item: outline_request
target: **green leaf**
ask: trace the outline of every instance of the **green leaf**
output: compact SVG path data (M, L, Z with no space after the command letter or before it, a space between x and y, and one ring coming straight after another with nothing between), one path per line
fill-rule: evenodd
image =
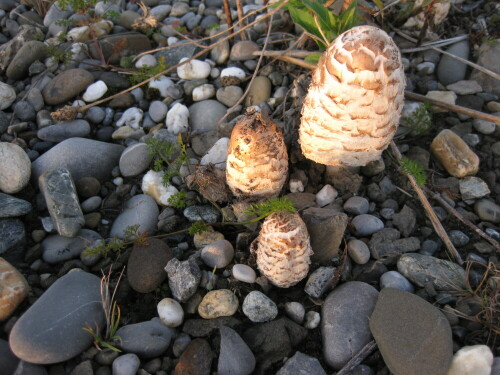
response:
M303 28L305 31L322 40L321 34L315 23L314 18L309 9L304 6L301 2L296 0L291 0L286 6L286 8L289 12L291 17L295 24L296 24ZM321 50L327 49L326 48L325 44L317 40L315 40Z
M308 56L304 59L307 62L313 64L317 64L322 55L321 53L316 53Z
M359 23L359 19L357 10L358 10L357 0L353 0L348 9L343 12L340 16L340 20L337 31L339 35L344 32L354 27Z
M323 31L326 35L329 31L334 30L338 22L336 16L327 8L321 3L317 1L303 0L305 6L316 14L318 18L318 21ZM328 41L331 42L331 40Z
M414 177L418 185L421 186L425 185L427 179L427 175L422 165L416 161L410 159L404 156L400 161L401 168L404 173L410 175Z
M382 1L380 0L373 0L373 1L377 6L379 9L380 10L384 9L384 5Z

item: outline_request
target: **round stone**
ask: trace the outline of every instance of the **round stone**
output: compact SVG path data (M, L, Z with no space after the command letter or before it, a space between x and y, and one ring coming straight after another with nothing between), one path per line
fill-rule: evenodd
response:
M315 311L310 311L305 314L305 318L304 327L308 329L313 329L317 328L321 320L321 317L319 313Z
M370 251L367 245L361 240L353 239L348 242L347 247L349 255L354 262L358 264L364 264L368 262L370 258Z
M166 119L165 118L167 114L168 110L168 108L166 104L161 101L157 100L151 102L150 106L148 111L151 118L151 119L157 123L161 122Z
M243 312L251 321L255 323L259 323L266 322L272 320L276 317L278 313L278 309L275 303L268 297L260 291L251 291L246 297L243 303Z
M153 158L148 149L146 143L136 143L126 148L123 152L120 157L119 163L120 173L125 177L137 176L146 170L151 162Z
M231 243L224 239L215 242L204 247L201 252L201 257L204 263L210 267L224 268L232 261L234 254L234 249Z
M231 316L235 314L238 308L238 300L232 291L225 289L221 289L208 292L204 297L198 307L198 312L201 317L205 319L212 319L225 316Z
M22 148L15 144L3 142L0 142L0 191L10 194L16 193L22 190L29 182L31 174L31 162L27 154Z
M474 205L474 209L476 213L480 218L481 220L485 221L489 221L495 223L500 223L500 206L491 201L487 199L481 199Z
M393 288L402 290L410 293L414 293L414 288L410 281L403 276L403 275L396 271L390 271L383 274L380 278L379 285L380 283L380 289L387 288Z
M184 316L184 312L181 305L175 300L171 298L164 298L159 302L157 306L158 314L162 323L169 327L176 327L180 326L183 322Z
M294 321L298 324L301 324L304 319L305 313L305 309L303 305L301 303L297 302L287 302L285 305L285 311L288 316Z
M357 196L354 196L350 198L345 202L343 207L346 212L352 214L356 215L367 214L369 209L369 201L365 198Z
M93 177L84 177L75 182L76 188L78 193L80 197L85 198L96 196L99 194L101 187L100 181Z
M232 273L234 278L240 281L248 283L254 283L256 279L256 274L254 270L250 267L246 265L242 264L235 264L232 269Z
M357 235L362 236L369 236L383 229L385 224L378 218L372 215L366 214L362 214L357 216L353 219L351 223Z

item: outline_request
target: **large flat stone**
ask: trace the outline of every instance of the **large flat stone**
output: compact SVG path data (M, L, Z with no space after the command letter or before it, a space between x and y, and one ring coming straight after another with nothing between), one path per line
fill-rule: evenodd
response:
M122 33L109 35L98 38L98 41L102 50L105 60L112 64L119 64L121 56L127 56L136 55L142 52L153 49L149 39L146 35L136 32L128 32L126 33ZM99 59L100 57L96 47L95 43L92 41L88 43L91 56L95 59Z

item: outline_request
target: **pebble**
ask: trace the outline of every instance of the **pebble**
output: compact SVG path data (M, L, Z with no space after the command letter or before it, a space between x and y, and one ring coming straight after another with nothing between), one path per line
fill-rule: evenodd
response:
M215 267L218 269L226 267L232 260L234 255L234 249L231 243L224 239L215 242L204 247L201 252L201 258L205 264L211 268Z
M475 203L474 208L475 213L479 216L481 220L491 222L496 224L500 223L500 206L496 204L490 200L486 199L481 199Z
M10 349L9 344L6 340L0 339L0 361L2 364L2 368L5 374L17 374L16 369L19 363L19 367L23 361L21 361L14 355ZM23 373L19 375L30 375L30 373ZM38 375L37 373L33 375Z
M60 235L52 235L45 238L41 244L41 250L44 252L42 256L44 261L50 264L56 264L71 259L80 257L83 251L97 241L102 239L101 235L94 231L87 229L81 229L74 238L68 237L64 237Z
M216 208L210 205L197 205L193 206L190 206L184 209L183 214L185 218L192 222L196 222L202 220L206 223L214 223L218 221L220 213Z
M489 43L488 41L484 41L480 47L475 53L475 55L477 51L477 64L487 69L489 69L498 73L498 58L500 51L499 47L496 43L498 40L498 35L497 38L493 43ZM490 75L477 71L478 72L473 71L471 74L471 79L475 79L482 87L485 92L496 94L498 96L500 93L496 80L492 80Z
M447 375L494 375L492 371L493 359L493 355L489 347L485 345L474 345L472 346L466 346L457 351L454 356L450 367L448 371Z
M29 182L31 174L31 162L25 151L17 145L12 143L0 142L0 191L9 194L14 194L22 190Z
M378 218L372 215L368 214L362 214L357 216L352 220L351 224L353 227L356 234L357 235L362 237L371 235L383 229L385 224Z
M228 107L231 107L235 105L243 95L243 90L240 86L230 85L228 86L222 87L217 90L216 95L217 100Z
M134 246L128 260L127 269L127 278L131 288L140 293L150 293L157 289L165 280L167 275L164 269L167 264L173 257L173 253L167 244L159 239L152 238L147 240L148 244L143 246L135 245Z
M210 373L213 355L210 345L205 339L195 338L189 344L179 359L174 371L175 375L210 375ZM179 4L185 4L187 7L187 3L181 3ZM174 5L179 3L174 3Z
M116 122L116 126L120 127L125 125L130 127L133 129L139 129L144 114L142 110L136 107L132 107L132 108L127 109L122 115L120 119Z
M248 375L252 374L255 368L256 362L255 356L242 338L232 329L223 325L220 329L221 340L220 347L220 352L218 361L217 372L218 375Z
M162 122L165 118L167 114L168 110L168 108L166 104L161 101L157 100L153 101L152 101L149 107L148 112L152 120L158 123Z
M365 198L357 196L354 196L350 198L345 202L343 207L346 212L355 215L367 214L369 209L369 201Z
M370 328L384 360L390 371L396 375L446 375L452 358L453 345L450 325L444 315L435 307L423 299L413 294L391 288L381 289L375 308L370 318ZM430 341L433 345L427 345Z
M236 280L252 284L253 283L255 282L256 278L256 274L254 270L250 267L246 265L242 264L235 264L232 269L232 274L233 276Z
M100 80L88 86L84 94L83 95L83 100L86 102L91 102L95 101L99 99L107 92L108 88L106 84L106 83L101 80Z
M217 290L209 291L203 298L198 307L198 312L201 317L205 319L212 319L227 316L231 316L235 314L239 306L237 297L235 296L233 292L227 289L221 289Z
M184 312L181 305L175 300L171 298L164 298L158 303L157 308L158 314L162 323L168 327L176 327L180 326L183 322L184 318Z
M301 374L322 375L326 375L326 373L317 359L297 351L292 357L287 360L283 366L275 375L294 375Z
M170 206L169 199L175 194L179 192L177 188L173 185L169 185L165 186L163 182L164 171L156 172L153 170L149 170L144 176L142 180L142 191L149 196L151 196L159 205L166 206Z
M430 282L437 291L445 291L456 288L462 289L465 288L465 273L464 269L455 263L437 258L431 256L413 253L401 255L397 263L397 268L399 272L413 283L420 287L424 287L426 283Z
M131 353L121 355L114 360L112 365L112 369L113 375L135 375L140 366L140 360L138 355Z
M372 337L369 326L369 319L375 307L379 292L369 284L357 281L350 281L335 288L327 297L322 307L321 334L322 334L323 350L324 359L329 366L336 370L340 369L357 353L370 341Z
M170 89L174 86L174 82L169 78L165 76L162 75L156 79L150 82L149 81L148 87L150 88L157 89L162 97L166 98L170 96ZM136 101L141 101L136 98Z
M189 12L189 4L181 2L174 2L171 9L170 13L170 17L181 17L185 15L185 14Z
M80 197L85 198L96 196L100 193L101 188L101 184L96 178L92 177L83 177L76 181L75 185L78 193Z
M454 246L459 247L465 246L469 243L470 239L466 234L461 231L457 230L452 230L448 232L450 239Z
M335 272L335 268L331 267L320 267L312 272L307 281L304 290L308 295L314 298L319 298L330 289L334 276Z
M317 203L319 207L323 207L331 203L335 200L338 195L338 193L331 185L327 184L316 194L316 203Z
M175 339L175 340L172 346L172 350L175 357L180 357L184 351L191 341L191 337L188 334L184 333L180 333Z
M180 78L186 80L191 80L202 79L206 78L210 75L211 67L207 62L202 61L194 59L182 65L177 68L177 73ZM181 63L189 59L183 57L180 61Z
M264 76L257 76L251 83L249 90L248 88L248 93L245 99L245 106L250 106L259 105L263 102L267 102L271 95L272 84L269 78Z
M7 68L6 73L5 71L7 77L12 80L18 81L22 80L27 77L29 72L29 68L31 64L38 60L42 61L46 58L47 52L46 54L45 44L39 41L35 40L32 40L25 42L16 54Z
M479 93L483 91L483 90L481 86L477 81L473 80L462 80L446 86L447 90L453 91L454 92L459 95L470 95Z
M135 354L143 358L154 358L163 354L169 346L173 335L173 330L167 327L161 322L159 318L156 317L148 321L132 324L128 324L121 327L116 331L116 335L122 339L115 345L124 351Z
M414 293L414 288L410 281L407 279L400 273L396 271L390 271L385 273L381 276L379 281L380 289L387 288L393 288L405 291L410 293Z
M85 120L78 119L47 126L40 129L37 133L37 137L45 141L57 143L69 138L78 137L86 137L90 135L91 129L89 123Z
M418 64L416 67L417 71L422 75L429 75L433 73L434 73L435 68L435 64L432 62L425 62Z
M437 76L440 82L445 86L462 80L465 78L467 67L464 63L445 55L443 55L438 65L437 70ZM452 54L467 60L469 57L469 42L465 40L454 44L445 50Z
M202 158L199 165L207 165L211 164L218 168L222 170L226 170L226 164L228 149L229 149L230 139L226 137L222 137L214 144Z
M0 193L0 218L5 218L22 216L27 214L32 210L32 206L29 202L22 199L16 198L11 196L7 194Z
M36 116L36 112L34 106L30 103L27 101L21 100L14 105L14 115L21 121L31 121L35 120Z
M69 170L74 181L84 177L93 177L102 182L108 180L111 175L111 171L118 163L119 159L124 147L120 145L92 140L83 138L71 138L61 142L35 160L32 165L32 172L35 180L44 172L54 169L65 168Z
M245 298L242 306L243 312L251 321L255 323L259 323L266 322L272 320L276 317L278 313L278 309L275 303L271 299L261 292L254 290L249 293Z
M474 129L478 131L479 133L487 135L492 134L495 132L497 125L493 122L485 120L479 119L474 119L473 121L473 125Z
M305 316L305 309L304 307L301 303L297 302L289 302L285 303L285 311L289 318L298 324L302 324L303 321Z
M189 128L189 124L188 120L190 115L190 112L187 107L180 103L176 103L168 112L166 116L166 126L170 133L177 134L186 132Z
M151 155L146 144L144 143L135 143L126 148L122 153L119 160L119 164L120 172L123 177L128 177L137 176L145 171L149 166L153 158L153 155Z
M209 99L215 96L215 87L211 84L203 84L199 86L195 88L194 88L192 93L193 101L196 102Z
M368 262L370 258L370 250L366 244L362 240L353 239L348 242L347 245L348 254L355 263L360 264L364 264Z
M308 329L316 329L319 325L321 320L321 316L318 312L314 311L310 311L305 314L305 316L304 327Z
M425 96L431 99L432 99L444 102L448 104L455 105L456 99L457 101L457 96L454 92L450 91L428 91L426 95ZM445 112L448 110L442 109L437 109L436 112Z
M110 235L111 237L116 236L120 238L124 238L127 228L133 226L138 225L137 231L142 233L146 232L152 234L156 228L157 220L159 213L158 207L155 202L150 196L143 194L138 194L131 198L124 204L122 213L115 219L111 228Z
M157 61L155 57L153 55L147 54L142 56L136 61L135 66L137 68L152 67L157 65Z
M87 323L93 328L97 323L101 328L104 323L104 314L102 308L100 290L100 280L97 276L81 271L71 272L56 280L50 287L15 323L10 334L9 341L13 353L20 359L37 364L51 364L65 361L78 355L90 346L93 337L82 329Z
M197 264L193 261L188 260L181 262L175 258L172 258L168 263L165 269L168 275L169 284L173 297L180 302L186 302L196 291L201 280L201 272Z
M235 61L241 61L255 59L257 58L253 54L253 52L260 51L260 47L256 43L252 41L240 41L235 43L231 49L230 54L230 60Z
M7 260L11 262L19 261L22 257L23 250L25 243L25 231L23 222L18 219L0 219L0 254Z
M4 110L9 108L15 100L16 98L16 93L13 87L5 83L0 81L0 110Z
M444 129L434 139L431 144L431 152L433 155L447 171L451 175L458 178L462 178L467 176L477 174L479 167L479 158L459 136L449 129Z
M22 301L27 297L29 290L29 286L24 276L12 265L4 259L0 257L0 289L2 292L0 296L0 321L4 321L11 316Z
M237 79L239 81L245 79L246 75L245 71L243 69L236 67L228 67L221 70L220 76L221 80L228 77ZM223 85L226 86L228 85Z
M55 105L62 104L70 100L76 96L94 82L94 79L91 73L83 69L69 69L59 74L43 88L42 93L46 104L51 105Z

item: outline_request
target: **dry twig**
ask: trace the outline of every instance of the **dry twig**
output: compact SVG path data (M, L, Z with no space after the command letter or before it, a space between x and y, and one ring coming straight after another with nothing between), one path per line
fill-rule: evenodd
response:
M244 16L241 0L236 0L237 11L239 23L242 24L243 24L242 20ZM247 40L247 37L245 32L244 31L241 35L242 40Z
M367 357L375 350L377 346L376 342L373 340L367 344L345 365L343 367L336 375L347 375L356 367Z

